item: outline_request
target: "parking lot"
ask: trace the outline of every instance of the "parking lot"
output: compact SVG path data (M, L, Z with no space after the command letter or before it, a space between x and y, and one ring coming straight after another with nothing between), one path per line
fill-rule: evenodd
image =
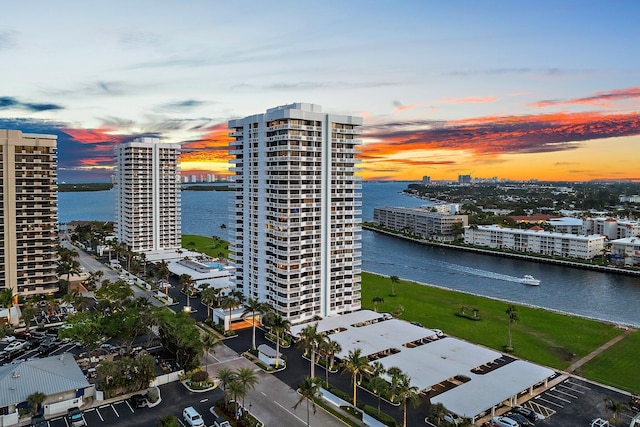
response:
M570 426L589 426L592 420L599 417L606 419L610 418L611 412L606 409L605 399L610 398L617 402L628 402L629 396L612 389L575 377L568 378L522 405L546 416L546 419L535 424L541 426ZM625 410L619 417L623 425L628 425L632 416L631 412Z

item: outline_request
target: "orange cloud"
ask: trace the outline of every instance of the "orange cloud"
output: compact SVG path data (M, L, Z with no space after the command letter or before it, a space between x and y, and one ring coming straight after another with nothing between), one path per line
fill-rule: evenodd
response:
M201 139L182 142L182 150L181 161L186 162L205 162L210 161L225 162L229 161L232 157L229 153L229 143L234 139L229 136L229 130L226 123L215 125L207 128L207 133Z
M503 154L547 152L560 151L576 148L575 142L640 134L640 113L633 112L621 114L583 113L564 113L524 116L491 116L447 122L426 121L398 122L371 127L365 136L382 142L369 143L362 146L362 158L367 159L385 158L402 153L402 157L410 157L412 151L441 149L446 150L465 150L475 155L494 156Z
M546 107L560 105L593 105L597 106L610 107L611 105L610 101L618 101L622 100L640 98L640 88L627 88L629 89L615 90L608 92L597 92L594 96L565 100L543 100L529 105L539 107Z
M79 143L86 144L92 144L108 142L117 143L121 142L123 138L122 136L108 134L107 132L113 131L110 129L75 129L67 128L61 130Z

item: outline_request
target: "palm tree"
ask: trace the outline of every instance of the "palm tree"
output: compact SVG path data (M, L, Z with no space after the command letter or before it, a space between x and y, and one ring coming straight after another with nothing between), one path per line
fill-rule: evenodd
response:
M159 279L164 279L165 281L165 295L168 297L169 280L168 280L171 273L168 267L168 263L166 261L162 261L157 264L156 273L156 277Z
M381 394L388 390L389 390L389 384L386 380L379 376L374 376L369 382L369 386L376 395L378 399L378 407L377 405L378 415L379 415L381 411L380 405L381 401Z
M283 317L280 313L274 312L270 320L271 331L276 335L276 368L280 367L279 366L279 353L280 339L280 335L287 333L290 329L291 325L289 320Z
M39 411L42 404L46 399L47 396L44 393L37 391L28 396L27 401L27 402L31 409L32 414L37 414Z
M406 374L402 373L398 378L393 391L394 395L400 399L403 410L403 427L407 427L407 406L409 402L415 405L419 404L419 391L417 387L410 384L410 378Z
M430 413L434 416L436 417L438 426L442 421L444 416L447 415L448 411L446 407L441 403L440 402L435 404L431 405L430 409Z
M335 353L340 352L342 349L340 345L337 341L332 340L327 336L325 336L326 339L321 340L318 347L320 352L325 358L325 382L327 387L329 384L329 372L332 366L334 361Z
M614 423L617 422L618 416L626 407L625 403L615 401L611 398L608 397L604 399L606 409L610 411L611 411L612 415L611 418L613 419Z
M244 397L248 392L250 390L255 389L256 385L259 383L259 379L255 372L252 368L243 367L238 369L236 373L235 381L239 382L243 387L245 391L242 402L242 406L244 407Z
M223 391L225 394L225 401L228 402L227 387L235 380L236 373L230 369L226 368L221 368L217 373L217 377L222 385Z
M384 303L384 299L382 297L378 296L372 298L372 302L374 307L374 311L377 312L378 310L378 304Z
M206 369L208 369L208 355L209 351L213 349L218 343L218 341L216 337L208 333L206 333L202 339L202 343L203 349L205 353Z
M25 303L21 311L22 318L24 322L26 327L26 330L28 333L29 329L31 320L35 318L37 311L36 307L34 307L32 303Z
M266 309L265 304L254 298L249 298L246 303L243 304L245 308L241 316L244 317L248 314L251 314L252 324L252 349L255 350L256 348L256 334L255 336L256 328L256 323L255 321L256 313L263 313Z
M391 285L391 296L395 296L395 284L399 282L400 280L398 276L394 275L392 275L391 277L390 275Z
M212 288L208 287L207 288L203 290L201 295L200 297L202 304L206 305L207 307L207 318L209 318L210 314L211 307L214 303L216 300L216 294L215 292L216 288Z
M239 302L235 297L230 294L229 294L222 300L221 305L222 310L227 309L229 310L229 331L231 328L231 318L232 310L238 306Z
M319 385L317 379L309 378L305 378L298 390L300 397L296 403L293 407L294 411L303 401L306 401L307 422L307 426L310 426L309 402L311 402L314 414L316 413L316 409L315 400L313 400L317 397L319 390Z
M244 399L244 396L247 394L248 390L246 390L242 383L235 379L230 383L228 385L228 390L230 397L232 397L235 403L235 407L234 410L235 418L237 421L239 417L238 412L238 402L240 398Z
M353 396L353 406L356 410L357 396L357 383L361 372L365 370L368 365L367 357L362 356L362 351L359 347L354 349L350 350L348 354L342 361L343 372L348 372L352 374Z
M314 323L313 325L308 325L302 329L302 330L299 334L300 342L299 340L298 346L305 349L305 352L310 351L310 377L314 378L315 368L315 357L316 349L325 338L325 334L317 332L317 328L318 324Z
M507 314L508 318L508 336L509 338L508 349L512 350L513 349L512 344L512 334L511 329L512 323L516 322L519 319L518 314L517 308L513 305L509 305L505 312Z

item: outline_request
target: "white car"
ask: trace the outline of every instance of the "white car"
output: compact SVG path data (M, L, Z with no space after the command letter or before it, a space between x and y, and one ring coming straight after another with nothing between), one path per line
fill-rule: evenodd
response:
M5 347L4 350L6 352L16 351L22 349L27 344L23 341L20 341L14 340Z
M498 417L493 417L491 426L494 427L519 427L519 424L514 420L510 418L504 416L500 416Z
M0 339L0 343L1 342L9 343L15 341L16 339L16 337L12 335L8 335Z
M204 427L205 425L202 417L194 408L190 406L183 410L183 417L185 421L189 426L194 427Z

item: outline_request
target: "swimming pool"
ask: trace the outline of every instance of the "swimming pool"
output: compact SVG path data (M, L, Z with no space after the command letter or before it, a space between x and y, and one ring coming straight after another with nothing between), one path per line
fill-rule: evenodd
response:
M221 270L225 267L224 266L220 264L216 263L206 263L205 265L211 268Z

